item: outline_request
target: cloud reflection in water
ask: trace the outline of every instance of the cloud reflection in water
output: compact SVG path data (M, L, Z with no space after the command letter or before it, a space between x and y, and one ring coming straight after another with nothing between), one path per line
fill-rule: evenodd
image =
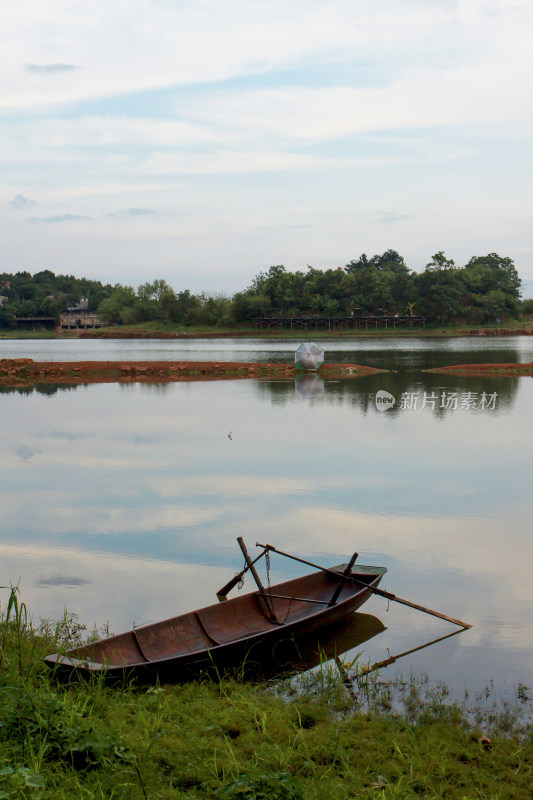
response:
M420 656L416 664L434 664L440 674L465 672L474 682L484 653L490 653L492 671L503 674L504 654L513 653L513 668L527 683L531 659L529 565L533 555L530 539L530 459L524 436L528 426L532 391L528 382L497 383L507 400L498 414L452 413L438 417L430 412L378 413L371 403L379 380L392 393L402 387L395 376L370 380L326 382L317 395L299 392L292 381L245 381L166 385L164 393L145 386L94 385L52 395L3 393L0 399L5 426L0 446L2 583L21 580L24 599L42 615L61 615L65 601L89 626L109 619L114 630L130 627L133 621L161 618L208 604L241 563L234 538L242 534L252 548L256 538L332 565L357 549L361 560L390 567L386 589L475 623L475 628L457 644L443 643L438 657ZM423 633L439 635L444 624L396 607L389 612L388 631L368 647L406 649ZM275 562L278 579L297 573L299 566ZM444 376L418 376L412 380L431 389ZM384 600L372 599L368 613L384 612Z

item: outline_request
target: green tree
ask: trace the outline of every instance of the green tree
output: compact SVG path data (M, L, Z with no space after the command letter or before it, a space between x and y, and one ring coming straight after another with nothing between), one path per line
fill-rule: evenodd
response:
M103 300L99 305L97 311L98 315L108 322L118 324L124 323L127 318L128 324L132 322L138 322L142 320L142 309L133 287L116 284L111 296Z
M16 327L15 315L11 306L4 303L0 308L0 329L11 329Z
M251 290L234 294L232 305L233 307L233 316L236 321L250 322L259 317L267 315L271 309L271 300L269 296L263 293L254 294Z
M529 318L533 317L533 298L529 298L522 301L521 306L521 312L523 317Z
M461 271L455 267L454 261L446 257L442 251L438 251L426 266L424 272L416 276L415 283L418 299L417 304L422 314L441 324L447 323L464 313L464 287L461 278Z
M520 312L520 295L521 281L513 262L509 257L503 258L495 253L491 253L486 256L475 257L470 260L462 271L462 275L465 291L468 318L476 322L483 322L508 316L517 317Z
M455 269L455 262L452 260L446 257L443 251L440 251L432 256L432 260L426 265L425 269L428 271L441 271L446 270Z

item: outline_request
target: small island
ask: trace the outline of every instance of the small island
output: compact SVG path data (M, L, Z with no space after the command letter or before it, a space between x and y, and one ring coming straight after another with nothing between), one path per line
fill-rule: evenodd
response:
M32 359L0 359L0 385L26 386L41 382L68 383L67 384L153 382L161 383L168 382L259 378L266 379L290 379L304 372L291 363L198 361L95 361L61 362L37 362ZM330 364L323 364L318 373L323 378L354 378L387 371L355 364Z

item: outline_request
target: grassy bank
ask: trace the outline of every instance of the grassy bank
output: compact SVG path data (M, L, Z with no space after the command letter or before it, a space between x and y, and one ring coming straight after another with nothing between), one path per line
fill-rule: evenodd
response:
M378 336L389 337L431 336L500 335L533 335L533 319L521 320L510 320L500 324L494 323L476 326L461 324L456 324L443 326L433 325L422 328L374 329L334 331L318 330L258 330L255 325L213 326L183 326L152 321L133 325L110 326L92 331L18 331L8 330L0 331L0 339L49 339L84 338L196 338L243 337L301 339L333 339L341 337L365 338Z
M310 678L269 685L254 685L228 679L199 681L181 686L108 688L100 682L56 686L39 660L46 653L78 642L82 632L73 618L31 626L16 593L10 595L0 626L0 798L112 798L134 800L182 798L246 800L295 800L343 798L382 800L423 798L461 800L501 800L530 797L533 740L517 724L513 707L468 721L463 709L447 703L445 688L427 690L411 681L396 689L379 676L360 680L349 693L330 662Z

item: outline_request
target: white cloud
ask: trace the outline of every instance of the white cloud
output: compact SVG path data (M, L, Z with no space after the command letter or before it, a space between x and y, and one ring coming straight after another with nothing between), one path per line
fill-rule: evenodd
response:
M47 265L57 271L104 271L111 280L131 281L131 270L148 280L154 263L186 265L205 289L201 275L231 269L234 277L209 288L237 290L265 263L335 263L349 257L355 240L368 252L394 246L422 265L434 250L456 246L467 260L477 249L502 251L516 258L524 275L533 252L527 216L528 187L524 171L532 120L530 103L532 4L523 0L403 0L334 0L326 6L317 0L231 0L223 5L212 0L123 0L45 4L23 0L4 14L0 58L0 158L5 190L0 228L8 270ZM32 237L22 236L21 206L8 202L15 196L36 198L41 220L66 224L32 225ZM127 215L116 211L130 208L158 210L138 221L134 233ZM384 207L394 211L379 218L374 212ZM267 240L260 232L270 226Z
M267 5L256 0L233 0L222 5L211 0L173 4L160 0L117 0L112 6L102 0L96 0L90 6L78 0L67 5L45 6L35 0L21 0L3 19L1 98L3 107L22 108L111 95L115 93L172 85L222 80L229 77L306 66L313 62L339 63L349 56L363 66L370 59L388 57L393 68L421 57L448 62L458 51L467 53L481 42L484 49L501 46L502 32L527 39L523 24L531 21L531 8L523 0L515 3L469 1L449 4L416 0L388 0L377 5L368 1L333 0L326 9L318 0L273 0ZM26 64L38 66L37 71L28 72ZM64 69L76 65L83 69Z
M20 126L33 146L44 148L79 147L93 147L119 145L142 145L156 147L175 147L194 144L195 145L212 142L228 141L232 138L226 133L212 129L206 125L180 121L151 118L133 117L114 117L95 115L71 119L52 118L39 121L31 125Z
M247 131L251 135L273 135L278 138L301 142L326 141L372 132L461 125L503 124L511 117L514 125L531 120L531 108L524 100L527 95L531 77L528 58L520 55L511 62L461 66L449 71L435 72L394 81L385 87L367 88L336 87L314 88L293 87L260 91L219 93L191 104L183 110L194 120L215 125L225 131Z
M376 159L322 158L295 152L273 151L269 152L259 151L242 152L236 151L218 151L208 154L156 153L139 168L140 174L207 174L250 173L295 170L312 170L322 168L334 168L339 169L358 166L363 167L378 163L383 166L387 159Z

